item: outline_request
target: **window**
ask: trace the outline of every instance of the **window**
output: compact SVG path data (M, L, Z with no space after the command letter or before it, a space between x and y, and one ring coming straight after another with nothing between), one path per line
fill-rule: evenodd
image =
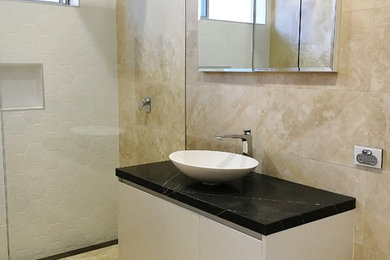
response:
M266 24L267 6L267 0L256 0L256 24L261 24L265 25Z
M208 19L219 20L233 21L237 22L252 23L253 21L253 11L252 4L253 0L209 0L208 11Z
M254 0L199 0L199 19L206 19L228 21L247 23L253 23L253 12ZM266 24L267 5L266 7L267 0L256 0L256 24Z
M29 0L27 1L44 2L53 3L61 5L75 6L79 6L79 0Z

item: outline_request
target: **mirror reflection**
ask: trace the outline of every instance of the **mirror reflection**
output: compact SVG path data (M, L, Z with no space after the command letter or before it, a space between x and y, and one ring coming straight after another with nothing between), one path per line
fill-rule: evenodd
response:
M299 20L300 0L266 0L266 17L268 18L264 24L255 24L254 59L254 71L279 70L298 70L298 54Z
M200 71L336 71L336 33L338 18L336 0L199 0L198 55L198 65Z
M253 0L199 0L198 44L198 66L200 71L252 71L253 22L254 12L254 5Z
M336 61L333 59L336 57L335 53L336 47L334 47L335 42L335 29L337 29L335 21L337 19L336 6L336 0L302 0L301 24L300 47L299 67L301 71L309 70L307 71L315 70L317 71L331 69L336 69L335 67Z

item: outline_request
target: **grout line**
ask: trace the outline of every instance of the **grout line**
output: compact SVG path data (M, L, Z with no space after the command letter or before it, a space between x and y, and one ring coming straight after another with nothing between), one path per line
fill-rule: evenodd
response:
M274 83L264 83L260 84L258 83L250 84L232 83L224 82L226 83L202 82L195 83L189 83L188 86L198 86L198 85L214 87L223 86L251 87L259 88L264 89L272 89L295 90L299 91L300 90L304 90L327 91L350 92L362 93L381 94L390 94L390 91L374 91L370 90L350 89L346 89L340 88L335 85L309 85L310 87L300 87L301 85L294 84L290 84L280 83L282 84Z
M307 90L330 91L353 92L365 93L380 94L390 94L390 91L375 91L370 89L364 90L360 89L340 88L340 86L334 85L313 85L315 84L307 85L303 85L288 83L290 84L284 83L255 83L257 82L251 83L245 83L233 82L235 83L227 82L189 82L188 85L191 86L196 86L200 85L205 86L227 86L248 87L253 87L267 89L274 89L297 90ZM305 87L310 86L312 87Z
M277 89L296 90L311 90L326 91L330 91L349 92L368 93L377 94L390 94L390 92L385 92L367 90L351 89L343 89L337 88L337 86L317 85L310 85L313 86L317 86L315 87L294 87L297 85L292 85L282 84L287 86L284 87L278 86L275 84L277 86L257 86L257 87L265 89ZM328 87L324 89L319 87ZM286 87L288 86L294 86L292 87Z

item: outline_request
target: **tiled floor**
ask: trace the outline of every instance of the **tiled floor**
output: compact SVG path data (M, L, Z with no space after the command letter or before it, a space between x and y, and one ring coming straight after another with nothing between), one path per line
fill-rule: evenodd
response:
M118 245L108 247L104 248L78 255L70 257L64 258L61 260L118 260Z

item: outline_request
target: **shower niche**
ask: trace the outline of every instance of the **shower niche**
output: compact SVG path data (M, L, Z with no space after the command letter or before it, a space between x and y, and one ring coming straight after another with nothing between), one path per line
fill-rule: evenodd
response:
M3 111L25 110L38 109L44 109L44 93L43 66L42 64L28 63L2 63L0 66L0 76L1 98L1 107Z

